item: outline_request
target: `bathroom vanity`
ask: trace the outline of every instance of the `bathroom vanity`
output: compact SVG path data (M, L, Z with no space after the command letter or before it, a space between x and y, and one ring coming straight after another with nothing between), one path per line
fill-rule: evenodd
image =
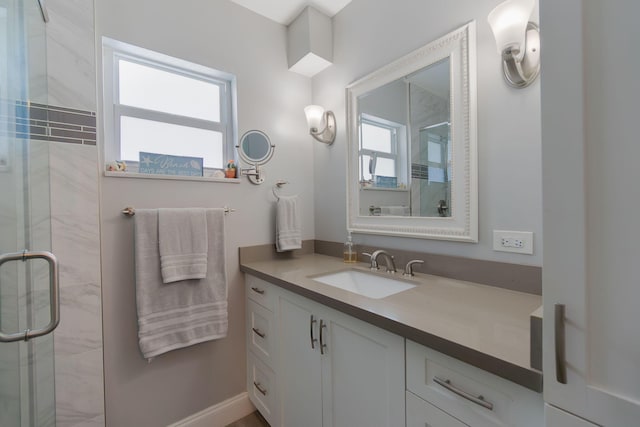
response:
M406 282L411 288L383 297L369 297L318 281L319 276L350 270L384 277L385 273L371 273L364 263L349 267L336 258L317 254L306 254L284 259L241 262L241 269L246 275L247 315L247 386L250 399L272 426L487 426L531 427L543 425L542 373L530 367L530 315L542 304L540 296L426 274L418 274L406 281L399 272L393 279Z

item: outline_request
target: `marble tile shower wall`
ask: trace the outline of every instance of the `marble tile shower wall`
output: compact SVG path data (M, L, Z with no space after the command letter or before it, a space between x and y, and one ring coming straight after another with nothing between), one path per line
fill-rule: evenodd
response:
M54 334L56 425L60 427L85 426L104 426L104 395L100 268L98 174L96 139L96 116L94 112L23 102L15 102L15 115L10 123L19 138L29 138L35 148L44 146L49 149L37 151L49 154L43 168L36 168L49 176L32 177L32 188L40 194L36 199L50 198L50 222L51 248L60 261L61 307L61 322ZM51 351L42 351L39 357L49 358ZM37 183L49 183L42 190Z
M97 154L95 146L50 142L51 217L52 247L60 261L61 305L61 322L55 334L56 417L58 426L104 426L104 399L102 322L101 305L99 211Z

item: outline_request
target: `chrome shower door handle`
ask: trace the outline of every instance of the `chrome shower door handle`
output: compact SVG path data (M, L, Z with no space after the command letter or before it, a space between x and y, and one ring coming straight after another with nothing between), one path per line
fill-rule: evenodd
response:
M0 330L0 342L28 341L30 339L49 334L57 327L60 321L60 312L59 283L58 262L56 257L51 252L45 251L37 251L31 252L25 251L17 253L11 253L0 255L0 266L5 263L11 261L21 261L25 262L34 259L43 259L47 261L49 265L49 287L50 309L50 321L46 326L36 329L27 329L21 332L10 333L6 333Z

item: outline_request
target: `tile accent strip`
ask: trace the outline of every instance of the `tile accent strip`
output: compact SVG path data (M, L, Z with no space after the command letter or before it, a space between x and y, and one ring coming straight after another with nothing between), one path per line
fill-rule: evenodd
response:
M16 101L0 100L0 136L13 136L20 138L44 141L68 143L87 145L96 145L96 112L85 111L24 101Z
M411 174L412 178L417 179L429 180L429 167L426 165L416 163L412 163L411 166Z

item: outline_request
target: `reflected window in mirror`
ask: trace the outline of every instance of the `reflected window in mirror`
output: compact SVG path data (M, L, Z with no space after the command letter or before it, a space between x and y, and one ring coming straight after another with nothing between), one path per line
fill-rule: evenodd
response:
M395 188L407 185L407 175L405 166L406 160L406 150L400 148L405 142L406 126L401 124L370 115L362 114L361 119L359 157L361 183L365 187L391 187Z

